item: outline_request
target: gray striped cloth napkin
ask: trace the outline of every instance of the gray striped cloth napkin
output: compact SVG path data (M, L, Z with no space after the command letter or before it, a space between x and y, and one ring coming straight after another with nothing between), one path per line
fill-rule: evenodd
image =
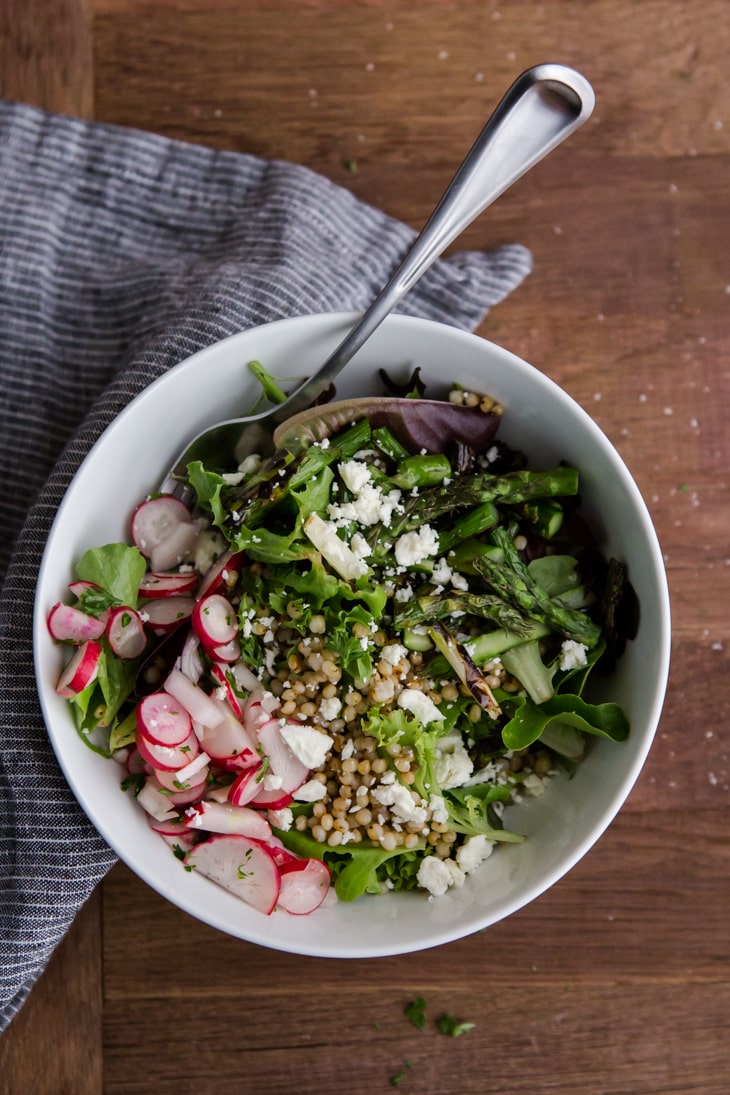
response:
M31 613L38 568L54 513L81 460L99 435L131 398L171 366L205 346L245 328L289 315L365 308L414 237L411 230L304 167L169 141L149 134L47 114L29 106L0 102L0 580L4 580L0 597L0 1031L10 1022L85 900L115 861L113 854L83 814L66 783L49 744L36 695L33 667ZM518 244L488 252L461 253L435 266L403 302L401 310L473 330L491 307L519 285L530 269L530 253Z

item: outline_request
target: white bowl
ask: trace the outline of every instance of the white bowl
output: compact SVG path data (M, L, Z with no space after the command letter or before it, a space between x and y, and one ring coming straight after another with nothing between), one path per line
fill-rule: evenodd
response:
M149 829L141 809L119 789L119 767L90 751L75 732L70 708L54 691L64 654L50 639L45 622L48 610L63 594L75 561L89 547L127 538L129 517L136 503L154 488L188 439L208 425L250 409L257 389L245 363L257 358L276 376L305 376L324 359L357 317L332 313L284 320L233 336L185 360L147 388L112 422L83 462L58 511L44 555L35 608L35 652L38 687L51 742L66 777L85 813L120 858L156 891L193 916L239 938L289 952L330 957L367 957L409 952L455 940L498 921L529 903L565 875L591 848L624 803L646 759L660 715L668 673L670 638L669 599L661 553L648 511L631 476L615 449L586 413L554 383L513 354L482 339L447 326L404 316L390 316L355 358L337 382L339 398L378 391L377 368L405 375L418 364L431 394L442 395L453 380L491 394L507 407L499 437L525 450L534 468L564 460L579 467L584 508L606 554L625 560L641 606L640 628L612 676L603 686L605 696L623 705L632 724L629 741L621 745L597 738L572 780L556 778L541 797L508 809L505 824L527 834L524 844L500 847L461 887L430 901L424 893L391 894L331 905L306 918L276 913L267 918L206 879L184 871L162 840Z

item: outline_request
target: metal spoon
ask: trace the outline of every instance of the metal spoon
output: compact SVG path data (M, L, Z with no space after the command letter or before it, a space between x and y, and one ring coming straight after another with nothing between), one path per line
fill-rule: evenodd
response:
M404 295L469 224L503 192L585 122L593 110L595 98L591 85L579 72L558 64L542 64L525 71L511 86L478 137L419 236L379 295L328 359L282 403L256 414L226 421L210 427L193 440L175 462L161 490L179 494L187 464L194 459L214 467L228 464L244 434L255 426L259 453L262 438L271 450L271 435L277 425L312 404L357 352Z

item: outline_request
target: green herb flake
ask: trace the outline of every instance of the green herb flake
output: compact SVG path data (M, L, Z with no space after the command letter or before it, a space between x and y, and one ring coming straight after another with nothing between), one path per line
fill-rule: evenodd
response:
M476 1025L471 1022L458 1022L454 1017L449 1014L445 1014L437 1020L437 1026L440 1032L450 1037L458 1037L472 1029Z
M422 997L418 997L406 1005L404 1009L404 1013L411 1023L419 1029L424 1029L426 1022L426 1000Z
M407 1073L413 1066L413 1062L410 1060L404 1060L403 1070L392 1075L389 1081L391 1086L395 1087L400 1085L406 1077Z

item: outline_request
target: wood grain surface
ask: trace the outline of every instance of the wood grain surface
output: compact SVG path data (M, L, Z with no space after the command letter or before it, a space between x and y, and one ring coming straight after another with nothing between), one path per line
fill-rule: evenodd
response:
M730 45L728 0L585 0L428 2L369 0L0 0L0 95L203 144L303 163L419 228L502 92L520 71L539 61L559 60L584 70L597 91L597 110L585 129L520 182L458 242L474 249L519 240L534 252L534 273L518 292L492 312L479 332L534 362L586 407L621 452L649 504L664 551L673 607L673 665L666 705L650 758L623 811L594 849L566 878L528 908L481 934L427 953L358 963L288 956L241 943L191 920L118 865L82 912L0 1045L0 1091L5 1095L180 1095L227 1091L260 1095L374 1095L394 1089L426 1095L588 1095L724 1095L730 1084L730 855L728 851L728 678L730 562L728 483L730 392L730 106L726 69ZM458 1040L440 1034L434 1020L445 1012L476 1024ZM427 999L429 1022L419 1031L403 1016L404 1005L419 995Z

